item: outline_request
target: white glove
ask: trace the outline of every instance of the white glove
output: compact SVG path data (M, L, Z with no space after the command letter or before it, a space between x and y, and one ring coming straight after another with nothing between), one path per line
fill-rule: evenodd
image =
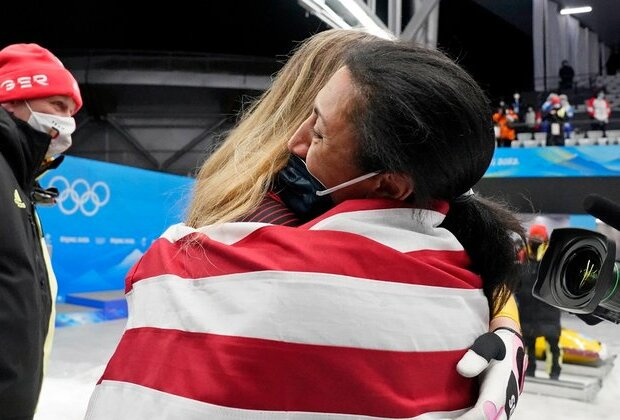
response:
M471 378L479 375L480 387L478 399L475 406L456 419L460 420L506 420L511 417L517 404L518 399L523 389L524 373L527 366L527 356L524 351L523 339L516 331L502 326L493 332L486 333L477 338L472 346L457 364L457 371L464 377Z

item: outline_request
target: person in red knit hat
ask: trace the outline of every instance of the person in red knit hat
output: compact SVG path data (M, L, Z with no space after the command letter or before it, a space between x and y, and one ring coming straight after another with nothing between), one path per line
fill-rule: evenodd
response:
M34 415L44 375L45 354L49 354L54 323L54 306L56 283L34 205L39 198L51 198L49 192L39 189L36 179L55 157L70 147L72 134L76 125L73 116L83 105L77 81L54 54L37 44L14 44L0 50L0 193L4 200L0 208L0 271L0 418L31 419Z

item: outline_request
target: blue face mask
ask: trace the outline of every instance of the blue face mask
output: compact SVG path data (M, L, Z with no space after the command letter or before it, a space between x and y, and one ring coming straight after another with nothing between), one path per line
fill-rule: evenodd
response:
M302 221L306 221L318 216L330 209L335 205L329 194L343 188L364 180L378 174L380 172L374 172L366 174L328 189L315 177L309 171L304 160L295 155L291 155L287 164L276 176L274 182L274 192L276 192L288 208L298 216Z

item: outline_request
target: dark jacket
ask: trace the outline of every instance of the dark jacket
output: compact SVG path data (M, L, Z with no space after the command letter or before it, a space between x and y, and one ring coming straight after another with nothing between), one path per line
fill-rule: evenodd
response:
M562 65L559 71L560 83L560 89L572 89L574 75L575 73L572 67L568 65Z
M523 269L521 279L521 286L516 294L516 298L518 305L521 324L524 335L535 336L559 336L561 331L561 311L542 301L533 296L532 291L537 275L540 262L526 258Z
M41 233L31 196L35 181L35 172L40 167L50 142L50 137L33 129L25 122L12 118L4 109L0 107L0 196L3 200L0 204L0 419L31 418L34 414L42 383L44 351L44 345L47 334L52 304L48 275L41 245Z
M567 120L566 115L566 109L552 107L545 115L543 119L547 122L547 146L564 145L565 133L565 126L564 124Z

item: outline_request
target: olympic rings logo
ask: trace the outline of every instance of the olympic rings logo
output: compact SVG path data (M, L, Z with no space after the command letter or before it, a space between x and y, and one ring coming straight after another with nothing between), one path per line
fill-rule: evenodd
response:
M58 188L59 194L56 201L61 212L66 215L71 215L75 213L79 210L83 215L90 217L95 215L101 207L105 206L110 201L110 189L108 185L101 181L97 181L91 186L86 180L79 178L70 183L64 176L56 176L51 179L47 188L54 187Z

